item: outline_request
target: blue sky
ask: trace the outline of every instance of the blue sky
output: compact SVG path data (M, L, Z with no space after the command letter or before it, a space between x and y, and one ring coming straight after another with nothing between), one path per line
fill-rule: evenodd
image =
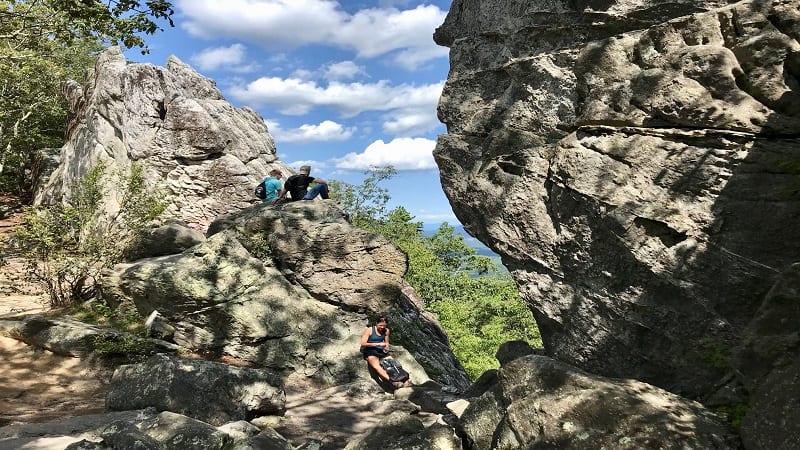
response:
M128 60L163 65L172 53L202 74L215 80L226 99L236 106L250 106L264 117L276 142L279 159L296 169L303 164L312 164L312 175L359 184L369 166L392 164L400 173L384 185L392 195L391 206L404 205L417 219L428 223L443 222L457 223L441 187L432 154L437 136L446 130L436 117L436 106L449 69L447 48L437 46L432 39L433 31L443 22L451 1L383 0L360 1L300 0L173 0L175 26L146 39L152 52L142 56L137 49L126 52Z

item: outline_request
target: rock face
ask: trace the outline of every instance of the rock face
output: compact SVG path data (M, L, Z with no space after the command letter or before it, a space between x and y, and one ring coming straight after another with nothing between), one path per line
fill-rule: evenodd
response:
M164 68L148 64L128 64L119 48L113 47L101 54L87 84L82 87L73 82L64 89L71 105L66 143L61 152L60 165L37 196L36 201L47 204L57 202L72 192L78 179L100 160L110 168L125 170L134 161L145 167L148 180L164 188L171 203L167 212L202 231L217 216L229 211L241 209L253 203L253 187L274 167L282 168L287 177L291 172L275 157L275 145L262 118L253 109L236 109L224 99L213 80L204 77L172 55ZM116 208L112 195L108 207Z
M106 400L106 409L112 411L135 410L154 406L157 410L176 412L218 426L237 420L249 419L262 415L283 413L285 409L285 394L280 378L265 371L200 360L195 361L156 355L142 363L120 366L114 373Z
M469 449L555 448L562 449L594 449L603 448L626 449L661 448L722 449L737 448L735 436L701 405L647 384L632 380L610 379L591 375L544 356L528 355L510 361L499 370L497 383L479 397L472 400L459 418L457 427L466 440L465 447Z
M104 296L116 303L131 301L144 318L157 311L158 329L170 331L161 335L182 347L213 358L233 358L242 363L269 370L287 377L309 377L323 383L340 384L370 377L358 350L360 338L365 326L379 315L388 315L393 329L393 351L414 376L414 383L425 383L430 375L440 383L463 389L469 385L469 380L449 348L446 337L435 320L415 300L415 293L401 281L406 268L406 256L384 238L353 228L332 201L293 202L282 206L260 205L222 217L210 226L208 239L181 253L143 259L116 266L104 279Z
M468 231L502 255L539 323L547 354L601 375L639 379L693 398L706 398L731 372L731 356L778 275L800 256L800 193L796 168L800 152L800 1L738 2L687 0L681 1L535 2L512 0L455 0L444 24L434 34L438 44L450 47L451 69L438 110L449 131L440 137L435 152L443 186L456 214Z

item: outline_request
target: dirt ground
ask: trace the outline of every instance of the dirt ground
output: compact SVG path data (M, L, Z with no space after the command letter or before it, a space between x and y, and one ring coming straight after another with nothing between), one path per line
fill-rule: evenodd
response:
M45 350L38 349L6 336L0 335L0 394L0 426L15 422L43 422L67 416L103 412L108 373L94 369L87 363L77 358L59 356ZM25 282L23 260L11 253L7 245L0 243L0 255L5 263L0 268L0 320L29 315L47 313L46 295L35 285ZM0 219L0 239L11 234L11 229L19 222L15 217Z

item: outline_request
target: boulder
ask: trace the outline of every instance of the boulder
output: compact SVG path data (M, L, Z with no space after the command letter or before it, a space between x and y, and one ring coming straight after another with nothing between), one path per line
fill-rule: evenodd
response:
M128 410L154 407L158 410L179 413L217 426L230 421L248 419L261 415L284 412L285 406L285 395L280 378L265 371L200 360L192 360L156 355L141 363L121 366L114 371L106 401L107 409L113 411Z
M459 439L454 436L452 430L448 427L434 425L426 429L419 420L406 412L400 411L394 411L387 415L372 429L347 443L345 450L366 450L379 448L406 449L420 449L455 450L461 448Z
M142 421L138 426L140 430L160 443L167 449L174 450L225 450L232 444L232 438L225 433L206 423L173 412L165 411L154 417Z
M800 255L800 195L796 182L800 94L798 56L800 52L800 0L766 2L699 0L575 2L533 2L521 0L455 0L444 23L433 36L438 44L450 47L450 72L439 103L439 117L447 126L434 151L445 193L466 230L502 256L539 325L546 354L600 375L639 379L697 400L711 394L730 374L732 354L776 277Z
M82 322L68 317L52 318L41 316L31 316L19 321L7 320L0 328L4 328L6 333L30 345L45 349L60 355L80 357L86 357L92 354L107 356L148 356L156 352L174 353L178 350L178 346L162 340L143 338L135 334L123 332Z
M237 443L229 450L295 450L291 443L274 430L268 427L267 427L255 436L250 437L243 441Z
M137 242L131 253L127 255L129 260L133 260L151 257L180 253L191 247L203 242L206 238L203 234L181 222L171 221L146 231L145 233Z
M487 391L467 407L458 420L458 428L469 449L523 448L595 449L602 448L636 449L646 448L736 449L740 446L733 432L722 424L722 419L695 402L687 400L656 387L633 380L605 378L591 374L544 356L530 355L511 360L499 370L497 387Z

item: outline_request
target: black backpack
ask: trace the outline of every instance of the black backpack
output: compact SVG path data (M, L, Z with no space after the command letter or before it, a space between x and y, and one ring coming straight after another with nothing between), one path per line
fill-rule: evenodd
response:
M399 362L392 358L387 357L380 360L380 364L389 376L391 382L404 382L408 380L410 376L408 372L404 370L402 366Z
M267 192L266 187L264 182L262 180L262 182L258 184L255 188L254 193L255 197L259 198L259 199L263 200L266 198Z

